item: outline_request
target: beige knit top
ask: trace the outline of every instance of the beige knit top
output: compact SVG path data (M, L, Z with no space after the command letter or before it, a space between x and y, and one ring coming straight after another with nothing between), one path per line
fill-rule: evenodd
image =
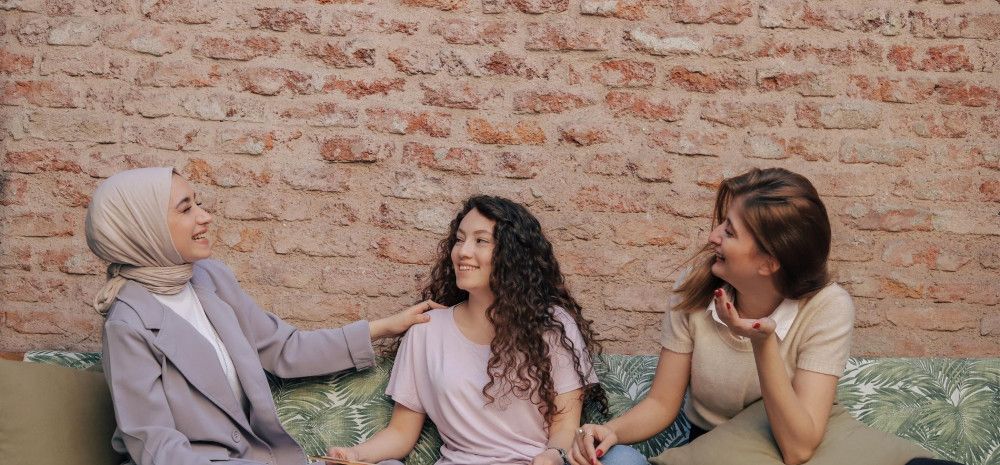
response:
M706 310L693 312L669 311L664 315L661 345L672 352L692 354L691 378L689 388L689 401L685 404L684 411L690 421L701 428L709 430L730 419L750 404L762 397L751 344L748 339L733 335L726 326L713 319L711 311ZM787 333L779 341L779 352L791 377L796 368L840 377L843 373L850 351L855 309L850 295L838 284L829 284L808 300L798 301L798 310Z

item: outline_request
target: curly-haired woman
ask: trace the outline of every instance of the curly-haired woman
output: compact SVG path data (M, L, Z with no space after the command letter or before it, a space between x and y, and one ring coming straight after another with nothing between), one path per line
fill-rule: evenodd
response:
M411 328L401 343L386 393L396 402L388 427L360 445L329 450L332 457L373 462L402 458L414 447L426 416L434 422L443 439L439 464L562 464L580 420L584 398L604 399L591 365L591 356L600 350L589 320L583 318L580 306L569 293L550 244L535 217L523 206L500 197L478 196L467 200L440 244L439 256L423 295L450 307L428 312L431 322Z

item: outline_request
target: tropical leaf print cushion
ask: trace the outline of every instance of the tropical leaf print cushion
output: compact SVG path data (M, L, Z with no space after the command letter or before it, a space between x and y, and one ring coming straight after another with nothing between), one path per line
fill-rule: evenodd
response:
M917 442L946 459L970 465L1000 465L1000 359L886 358L851 358L838 386L838 402L863 422L873 427ZM392 400L383 395L391 368L391 360L381 359L375 368L360 372L350 371L330 376L295 379L270 378L279 416L288 432L311 454L324 452L328 446L357 444L383 428L391 416ZM607 392L611 416L619 415L639 401L649 390L657 361L657 356L606 355L594 365ZM100 354L33 350L25 355L25 360L88 369L100 369ZM682 413L669 428L648 441L636 445L648 457L685 442L690 426ZM415 449L407 459L407 465L431 465L436 460L441 443L435 427L427 421ZM586 406L585 421L600 422L606 420L594 406Z

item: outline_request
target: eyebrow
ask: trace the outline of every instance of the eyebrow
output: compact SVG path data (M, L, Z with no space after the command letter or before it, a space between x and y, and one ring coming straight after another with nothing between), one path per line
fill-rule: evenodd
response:
M487 230L483 229L479 229L474 231L473 230L472 234L477 234L481 233L492 234L492 231ZM455 232L459 232L467 234L466 232L461 229L459 229Z

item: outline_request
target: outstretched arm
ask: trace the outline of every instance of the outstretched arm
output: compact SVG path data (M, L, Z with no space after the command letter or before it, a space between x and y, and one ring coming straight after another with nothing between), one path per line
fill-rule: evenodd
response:
M573 465L592 465L615 444L624 443L635 443L649 438L661 431L673 422L679 412L689 380L691 365L691 353L682 354L662 348L650 392L639 403L621 416L613 419L604 425L587 424L582 427L583 433L577 436L570 458Z
M349 448L330 448L328 453L331 457L375 463L389 459L402 459L413 449L419 437L426 415L408 408L396 402L391 419L387 427L363 443Z

